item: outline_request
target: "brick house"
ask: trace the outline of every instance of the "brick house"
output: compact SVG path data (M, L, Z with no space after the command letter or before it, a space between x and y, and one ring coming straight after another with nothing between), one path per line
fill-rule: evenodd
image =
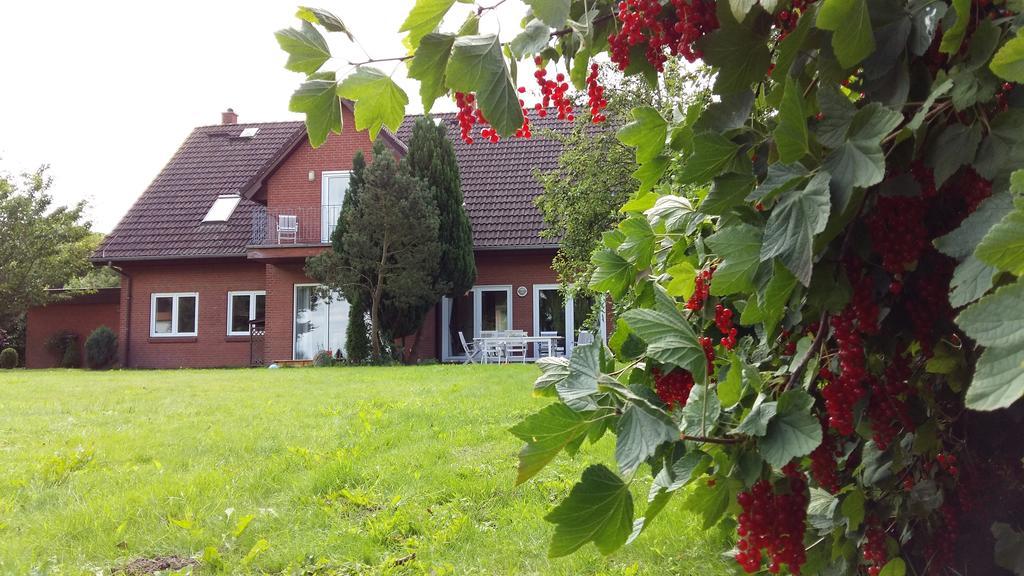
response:
M348 310L344 300L316 301L314 282L303 273L304 259L327 249L347 185L353 155L360 149L369 157L371 146L367 133L347 129L315 150L310 146L302 122L239 124L232 110L222 114L222 124L196 128L91 258L97 264L112 264L122 275L117 318L121 361L124 366L155 368L243 366L277 361L310 359L319 350L343 349ZM436 116L448 126L459 164L465 203L472 224L478 279L472 291L453 299L445 298L428 316L419 350L421 357L455 362L464 358L458 332L468 339L484 330L518 329L533 335L543 331L576 334L592 303L573 301L559 293L551 263L557 246L540 235L544 223L533 199L542 191L533 171L555 168L561 144L539 137L466 145L458 137L458 125L453 114ZM414 118L410 116L396 134L383 129L380 136L396 155L404 155ZM550 119L537 119L535 128L565 129ZM354 126L351 109L343 105L344 126Z

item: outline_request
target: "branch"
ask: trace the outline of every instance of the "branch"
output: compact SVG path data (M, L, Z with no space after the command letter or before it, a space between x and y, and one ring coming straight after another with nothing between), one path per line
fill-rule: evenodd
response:
M551 32L550 35L551 38L556 38L573 32L573 28L567 27L562 29ZM613 13L609 13L594 19L590 22L592 26L603 22L613 17Z
M697 436L692 435L680 434L680 440L687 441L692 441L702 443L729 445L740 443L742 440L737 437L712 437L696 435Z
M358 67L363 65L381 62L400 61L404 61L413 58L415 54L411 54L403 56L386 58L382 58L378 59L370 58L364 61L358 62L353 62L349 61L348 64L352 66Z
M798 385L809 362L811 357L820 353L820 348L824 343L826 334L828 333L828 314L827 310L823 310L819 320L819 328L814 340L811 345L806 354L791 375L786 385L786 389L793 389Z
M478 5L476 12L477 16L481 15L485 12L489 10L493 10L497 8L503 4L507 0L498 0L496 3L490 6L482 6Z

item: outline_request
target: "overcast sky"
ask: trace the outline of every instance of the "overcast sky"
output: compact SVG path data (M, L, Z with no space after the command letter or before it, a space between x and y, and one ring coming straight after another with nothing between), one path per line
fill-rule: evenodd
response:
M154 2L100 0L95 2L41 0L16 2L0 1L0 144L0 171L19 173L49 163L57 202L68 204L85 199L90 205L88 214L98 231L109 232L165 164L194 126L219 123L221 111L232 106L243 122L287 120L299 117L287 111L288 98L303 77L282 68L286 57L274 40L273 31L298 24L293 14L299 1L333 11L350 27L365 50L374 58L402 55L401 38L397 31L413 2L409 0L222 0ZM501 31L502 41L514 35L525 9L518 0L511 0L486 16L481 31ZM361 49L334 37L331 50L341 61L331 65L345 73L348 62L366 59ZM410 95L410 112L421 111L415 85L405 80L402 66L385 62L380 68L396 77ZM459 3L449 18L449 29L461 21L470 7ZM452 110L452 105L439 100L434 110ZM496 0L479 0L488 7Z

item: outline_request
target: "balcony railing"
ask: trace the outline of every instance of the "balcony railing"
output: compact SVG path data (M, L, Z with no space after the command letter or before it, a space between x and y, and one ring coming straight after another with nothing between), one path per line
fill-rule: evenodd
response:
M250 244L259 246L274 245L301 245L329 243L341 211L341 205L322 205L278 208L269 209L262 206L254 216Z

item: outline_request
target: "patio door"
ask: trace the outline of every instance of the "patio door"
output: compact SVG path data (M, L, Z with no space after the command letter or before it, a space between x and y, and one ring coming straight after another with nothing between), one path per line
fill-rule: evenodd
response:
M594 295L579 295L575 297L566 295L558 284L534 284L534 335L553 332L564 339L560 341L566 355L570 354L578 339L581 331L591 332L595 339L605 339L605 314L597 314L595 327L586 326L587 320L591 317L596 301Z
M349 304L336 292L328 299L322 299L318 293L318 284L296 284L294 288L293 345L293 360L311 360L320 351L327 350L334 354L339 350L345 353L345 341L349 312Z
M342 203L349 184L351 173L347 171L323 171L322 176L321 221L321 243L330 243L332 234L337 225L337 220L340 215Z
M512 329L511 317L512 313L512 286L476 286L465 294L454 298L444 298L442 302L442 361L463 360L465 356L459 335L460 331L467 342L480 335L481 331L503 331Z

